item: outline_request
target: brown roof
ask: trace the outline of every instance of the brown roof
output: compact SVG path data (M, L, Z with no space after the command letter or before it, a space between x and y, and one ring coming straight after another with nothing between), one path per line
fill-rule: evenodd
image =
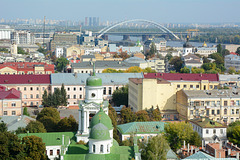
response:
M130 81L136 84L142 84L143 80L143 78L129 78L129 82Z

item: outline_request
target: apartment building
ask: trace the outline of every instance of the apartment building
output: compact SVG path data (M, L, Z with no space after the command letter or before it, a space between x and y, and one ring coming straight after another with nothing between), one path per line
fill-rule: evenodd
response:
M219 90L213 89L215 90L182 90L178 92L177 93L177 110L181 119L190 120L196 118L203 117L207 117L215 121L228 124L235 121L239 120L240 101L240 97L239 93L240 89L225 89Z

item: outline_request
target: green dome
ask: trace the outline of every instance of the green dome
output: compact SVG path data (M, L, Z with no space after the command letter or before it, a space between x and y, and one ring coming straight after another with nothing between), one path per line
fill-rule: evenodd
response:
M102 79L94 75L89 77L88 77L86 81L86 85L89 86L102 86Z
M91 130L89 139L90 138L91 139L103 140L107 140L111 139L110 136L110 134L108 128L103 124L101 123L96 124Z
M112 124L112 122L109 116L103 111L102 107L101 107L99 112L95 115L93 117L91 120L90 124L90 128L93 128L96 124L101 123L105 125L108 129L109 130L113 129Z

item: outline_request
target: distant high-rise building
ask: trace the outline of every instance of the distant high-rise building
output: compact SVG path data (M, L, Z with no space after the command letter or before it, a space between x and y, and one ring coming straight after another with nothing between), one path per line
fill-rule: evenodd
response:
M93 25L92 20L93 17L89 17L89 26L92 26Z
M84 25L87 26L88 26L88 17L85 17L85 21Z

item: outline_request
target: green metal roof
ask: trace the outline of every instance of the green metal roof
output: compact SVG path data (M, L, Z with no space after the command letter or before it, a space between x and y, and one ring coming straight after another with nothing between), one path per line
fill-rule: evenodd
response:
M167 153L167 159L171 159L171 160L175 159L179 159L174 151L170 149Z
M189 122L191 122L203 128L226 128L228 127L218 122L211 120L208 118L200 118L198 119L194 119Z
M62 135L64 135L64 145L67 145L69 143L69 139L70 141L75 140L75 133L73 132L51 132L49 133L31 133L19 134L18 136L21 138L28 136L32 136L32 135L42 138L42 139L46 146L57 146L62 145Z
M193 160L238 160L235 158L215 158L207 154L200 151L184 159Z
M96 124L95 126L91 128L90 136L89 139L103 140L107 140L111 139L110 136L110 134L108 128L100 122L101 123Z
M102 79L94 75L95 76L91 76L87 78L86 83L87 86L102 86Z
M91 120L90 124L90 128L93 128L96 124L101 123L105 126L110 130L113 129L112 124L112 122L109 116L103 111L103 110L101 106L99 112L95 115L94 116Z
M122 134L140 133L159 133L164 131L164 126L165 122L151 121L153 122L134 122L123 124L117 126L118 131Z

